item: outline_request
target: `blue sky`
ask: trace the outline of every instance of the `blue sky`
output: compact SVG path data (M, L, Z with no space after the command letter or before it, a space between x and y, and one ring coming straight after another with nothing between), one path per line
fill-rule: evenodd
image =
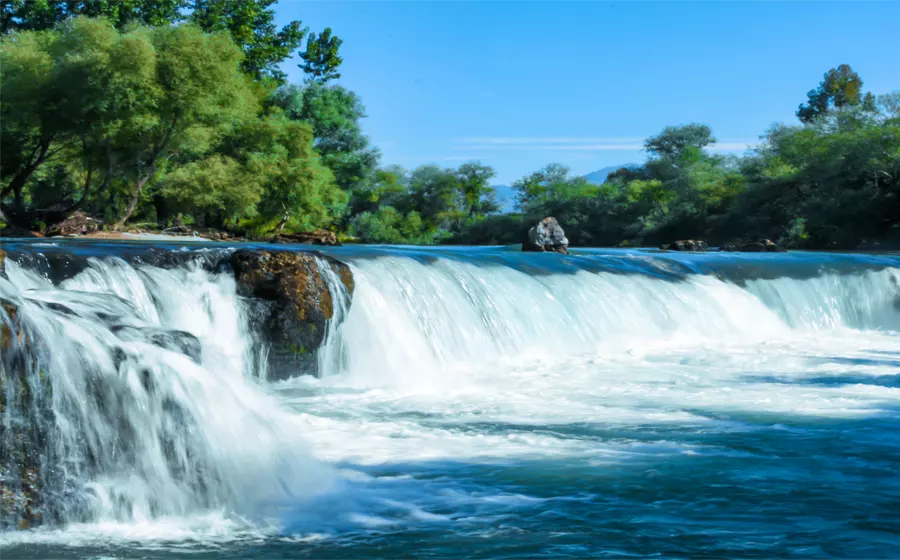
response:
M723 151L742 151L775 122L794 121L793 111L829 68L848 62L863 78L866 89L880 94L900 89L900 41L895 28L900 20L900 3L648 2L360 2L283 0L275 6L281 24L296 18L316 32L328 26L344 40L341 84L358 93L368 109L363 129L383 152L383 163L412 167L430 162L453 167L466 160L479 160L497 169L496 183L508 183L546 164L560 161L580 174L611 165L644 160L640 142L665 126L697 121L711 125ZM303 80L295 60L283 65L292 81Z

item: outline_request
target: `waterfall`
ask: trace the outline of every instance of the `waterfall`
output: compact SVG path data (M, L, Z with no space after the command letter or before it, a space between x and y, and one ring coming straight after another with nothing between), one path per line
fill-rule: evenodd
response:
M828 272L805 278L780 277L732 282L719 275L680 272L672 277L670 263L658 262L656 271L624 274L619 271L577 270L573 273L534 274L509 266L487 265L449 258L425 262L405 255L353 260L356 289L346 320L336 327L336 344L345 349L342 363L326 366L327 375L346 374L369 383L428 384L452 371L483 363L593 353L613 353L663 339L746 343L789 338L800 333L824 329L863 329L900 330L900 268L857 271L851 274Z
M149 266L133 266L118 258L90 259L87 269L57 286L8 260L7 278L0 279L3 298L13 305L4 306L4 324L14 324L8 310L14 310L22 336L11 341L17 348L4 349L4 449L10 451L3 460L5 485L18 477L10 469L30 467L31 486L39 486L46 499L41 511L28 511L28 516L61 523L104 520L130 522L217 509L239 509L243 515L266 515L266 509L286 500L293 502L328 484L328 470L310 458L291 417L256 380L253 342L233 280L228 274L211 274L197 265L165 270ZM16 441L25 427L32 431L29 442Z
M400 444L408 434L426 434L424 442L447 440L451 455L481 448L454 429L432 436L430 424L413 425L409 418L466 418L474 423L494 411L507 423L525 422L516 411L556 418L542 407L549 395L564 406L559 421L578 423L602 409L609 418L692 418L685 403L734 406L740 400L719 394L739 385L756 403L767 402L767 392L732 374L775 345L820 350L808 344L819 335L831 348L848 339L842 351L874 371L884 369L878 354L860 354L858 341L881 335L871 352L892 352L892 334L900 330L900 269L893 260L825 269L815 262L786 270L773 261L750 262L733 256L666 257L631 254L572 256L410 251L356 250L330 253L350 265L355 285L352 295L326 257L314 257L334 310L315 358L319 378L266 383L266 343L254 329L250 300L239 296L233 275L215 264L227 253L181 254L163 266L96 253L54 284L29 259L8 259L1 282L3 338L3 494L20 519L60 526L85 522L130 524L219 513L223 516L277 526L287 510L299 511L343 480L328 460L355 457L357 442L381 416L399 410L400 420L360 446L381 460L395 452L426 453L419 439ZM787 352L771 358L781 372L803 371L810 363ZM506 444L517 453L528 446L488 434L479 440L492 453ZM682 372L677 383L670 383L654 359ZM704 398L684 390L701 378ZM813 410L827 410L837 402L822 397ZM430 397L422 401L396 401L417 392ZM433 402L454 391L446 409ZM778 406L788 409L794 396L782 398ZM462 398L458 389L479 385ZM341 509L330 502L324 516ZM29 502L39 488L42 500Z

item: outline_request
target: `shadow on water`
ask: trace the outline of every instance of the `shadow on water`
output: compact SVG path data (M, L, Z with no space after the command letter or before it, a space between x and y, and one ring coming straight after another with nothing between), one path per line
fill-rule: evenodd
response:
M72 557L109 556L128 558L217 558L468 557L472 558L674 556L717 558L849 557L892 558L900 544L900 478L895 465L900 464L900 438L887 435L900 433L900 410L892 409L862 418L835 418L775 423L761 422L759 417L727 415L728 425L713 424L705 428L651 424L624 428L584 423L539 428L596 441L598 449L611 443L620 445L623 452L614 457L603 454L561 458L403 461L374 465L340 464L336 467L355 473L330 492L310 502L283 508L282 531L221 543L152 541L65 548L30 545L5 548L3 558L38 558L68 554ZM478 431L530 431L526 425L470 425L459 429Z

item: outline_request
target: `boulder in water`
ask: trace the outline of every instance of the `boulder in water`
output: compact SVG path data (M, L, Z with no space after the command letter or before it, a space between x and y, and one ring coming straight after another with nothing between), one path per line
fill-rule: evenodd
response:
M262 304L256 308L255 317L272 348L270 355L269 379L282 379L308 372L313 364L315 352L324 341L328 321L334 317L336 303L324 277L329 271L320 270L321 265L330 266L343 285L348 296L352 294L354 283L349 267L343 263L315 253L243 249L233 253L229 259L237 284L239 294L256 300Z
M568 254L568 241L562 228L554 217L546 217L528 231L527 237L522 246L522 251L531 252L555 252L564 254Z
M668 244L664 244L660 246L660 249L664 250L688 252L699 252L706 251L708 247L707 243L702 240L679 240Z
M98 231L101 225L99 221L80 211L76 211L64 220L49 227L46 234L48 237L57 236L82 235L90 234Z
M761 239L761 240L750 242L724 244L720 247L720 251L735 252L785 252L787 250L768 239Z
M288 244L307 244L331 246L340 246L341 244L335 233L323 229L319 229L311 232L292 233L284 234L278 234L272 238L271 243Z

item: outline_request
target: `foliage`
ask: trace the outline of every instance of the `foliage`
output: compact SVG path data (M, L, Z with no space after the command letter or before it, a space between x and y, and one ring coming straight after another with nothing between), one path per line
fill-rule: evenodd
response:
M323 86L314 82L301 87L292 85L281 88L274 93L267 102L270 106L279 107L291 119L308 123L312 126L316 151L320 154L323 164L331 170L339 187L351 193L366 187L362 184L372 180L379 158L379 152L369 145L369 140L362 132L360 121L366 114L360 100L355 94L340 86Z
M0 9L0 32L50 30L69 19L80 16L105 19L123 32L131 25L165 26L189 21L207 33L227 32L244 54L241 67L256 80L271 79L278 83L284 82L286 76L277 65L290 57L292 52L300 47L306 32L299 21L292 21L279 29L275 24L275 13L271 6L278 0L4 0ZM329 28L326 46L335 45L333 55L329 51L320 58L331 75L337 77L336 70L342 60L335 55L341 39L332 36Z
M207 34L195 26L133 27L120 33L105 19L72 18L54 31L26 32L2 39L2 88L3 143L2 173L4 202L11 194L12 204L3 206L13 216L45 211L35 205L51 205L60 213L79 206L122 224L134 214L145 217L150 212L163 224L175 212L188 212L209 225L236 223L240 218L283 219L299 229L325 225L344 212L348 196L335 186L331 173L319 162L310 125L287 118L280 110L264 112L246 75L240 71L241 53L226 33ZM84 182L78 193L73 178Z
M304 62L298 66L308 75L310 80L320 84L324 84L331 80L340 78L341 74L337 70L343 61L338 51L343 41L332 34L331 28L326 28L318 37L314 32L309 35L305 51L299 54Z
M306 32L299 21L292 21L280 29L274 24L275 14L271 6L277 0L190 0L191 13L188 19L206 32L227 31L244 53L242 64L243 70L256 79L270 78L279 83L284 82L286 74L278 69L278 64L290 57L291 53L300 46Z
M829 70L825 75L819 86L808 93L808 102L799 106L796 115L801 121L808 124L833 111L851 107L863 106L868 110L874 110L875 98L871 93L862 94L863 82L857 73L848 65L842 64L838 68Z

